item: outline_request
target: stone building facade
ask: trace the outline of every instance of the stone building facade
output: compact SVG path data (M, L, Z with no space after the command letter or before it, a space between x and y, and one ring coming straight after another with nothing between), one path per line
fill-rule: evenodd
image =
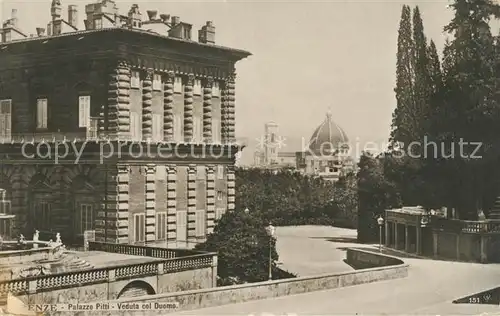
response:
M96 241L138 244L149 242L164 242L168 245L188 246L201 241L213 230L216 221L224 212L234 209L235 189L234 162L236 153L242 149L235 136L235 63L251 54L245 51L214 45L215 29L210 21L199 32L199 41L191 40L190 25L166 14L157 15L157 11L148 11L149 21L142 21L138 5L133 5L127 17L113 13L116 7L113 1L105 0L87 6L86 30L56 28L61 19L61 1L55 0L52 4L51 36L46 36L43 28L36 29L39 36L11 41L3 41L0 45L0 186L6 190L15 219L13 226L14 232L31 236L35 229L48 234L60 232L64 241L80 243L86 230L95 230ZM69 6L70 25L75 25L76 7Z

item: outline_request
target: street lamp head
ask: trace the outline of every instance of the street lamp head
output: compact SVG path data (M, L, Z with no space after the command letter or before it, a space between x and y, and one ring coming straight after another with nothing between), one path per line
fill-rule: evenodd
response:
M247 214L249 213L249 209L247 208L243 211Z
M383 225L384 221L384 220L380 214L379 217L378 216L377 221L378 225L381 225L379 226Z
M275 227L270 223L266 228L266 230L269 236L274 237L275 231Z

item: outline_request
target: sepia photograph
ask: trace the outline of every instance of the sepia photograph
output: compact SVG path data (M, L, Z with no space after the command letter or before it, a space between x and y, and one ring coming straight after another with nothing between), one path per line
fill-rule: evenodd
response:
M0 315L19 316L58 315L286 316L371 315L500 315L500 0L0 0Z

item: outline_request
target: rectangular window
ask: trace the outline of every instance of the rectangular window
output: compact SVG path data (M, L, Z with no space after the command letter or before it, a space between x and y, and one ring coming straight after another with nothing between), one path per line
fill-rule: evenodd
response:
M8 30L6 31L4 31L5 38L5 42L7 42L11 41L12 38L11 33L13 31Z
M182 136L183 138L183 126L182 122L183 118L182 115L175 115L174 118L174 140L178 142L179 142L183 141Z
M156 213L156 240L165 240L167 235L166 231L167 231L166 227L167 223L166 216L166 212L158 212L160 213Z
M153 131L153 140L159 141L163 140L163 115L159 114L153 114L153 127L152 125Z
M217 208L215 212L215 220L217 221L221 218L224 213L224 209L222 208Z
M34 208L35 212L34 217L38 226L36 229L44 231L50 230L52 225L51 220L51 203L47 201L34 200Z
M205 166L198 166L196 167L197 169L197 173L196 171L197 176L196 179L199 180L205 180L205 174L206 170Z
M220 92L219 83L218 81L214 81L213 83L212 90L212 97L214 97L219 98L220 96Z
M141 140L142 136L142 130L141 117L138 113L132 112L130 112L130 132L132 140L138 141Z
M220 143L221 141L221 126L220 119L216 118L213 118L212 123L212 142L215 143Z
M202 118L198 116L195 116L193 122L193 138L194 142L199 143L201 143L203 140L203 133Z
M203 210L197 210L196 213L196 237L204 237L206 234L206 220L205 211Z
M48 116L47 118L48 104L47 99L37 99L37 129L45 129L47 128L47 124Z
M218 165L217 168L217 179L221 179L220 180L224 179L224 166L222 165Z
M161 75L159 74L155 74L153 75L153 79L152 86L153 90L160 91L162 90L162 84Z
M182 85L183 87L182 81L182 77L177 77L177 75L174 79L174 88L173 86L174 93L181 93L183 92Z
M216 194L216 198L218 201L222 201L223 199L223 192L219 190L219 192L218 190Z
M134 242L144 242L145 238L145 215L143 214L134 214Z
M6 141L10 141L11 139L11 125L12 102L9 98L8 100L1 100L0 103L0 143Z
M157 165L156 168L156 180L161 181L166 181L166 170L164 165Z
M201 95L202 93L201 80L197 79L194 80L193 89L193 94L196 95Z
M134 88L139 89L140 87L140 75L139 71L132 71L131 74L131 88Z
M94 28L97 29L102 29L103 25L102 24L102 19L95 19L94 22Z
M176 229L177 241L187 241L187 212L185 211L177 211L176 220Z
M94 227L93 222L94 224L94 219L93 206L90 204L80 204L80 224L78 233L81 234L88 230L93 230Z
M79 99L79 127L89 127L90 123L90 96L80 96Z

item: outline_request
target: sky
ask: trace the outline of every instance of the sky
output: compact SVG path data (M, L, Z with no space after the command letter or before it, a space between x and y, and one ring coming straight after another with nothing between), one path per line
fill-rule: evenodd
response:
M450 1L377 1L373 0L359 1L151 1L137 0L132 2L115 0L122 13L126 13L133 3L137 3L146 20L146 10L157 10L162 13L180 16L181 20L193 24L193 37L197 36L197 30L210 19L216 27L216 44L250 51L253 55L237 63L236 96L236 136L249 138L249 147L243 151L242 163L252 162L256 139L262 136L265 122L272 120L279 124L280 134L292 140L310 137L316 127L324 120L326 112L330 109L334 121L344 129L352 142L359 142L362 148L366 142L374 142L382 146L387 142L395 103L394 95L397 34L402 5L419 6L427 37L433 39L441 52L446 37L442 30L452 17L452 11L446 7ZM0 9L3 20L8 19L13 8L18 10L19 25L24 32L36 34L35 27L45 27L50 19L50 0L0 0ZM93 0L61 0L65 18L67 5L78 4L79 20L85 19L84 6ZM287 150L300 150L292 145Z

